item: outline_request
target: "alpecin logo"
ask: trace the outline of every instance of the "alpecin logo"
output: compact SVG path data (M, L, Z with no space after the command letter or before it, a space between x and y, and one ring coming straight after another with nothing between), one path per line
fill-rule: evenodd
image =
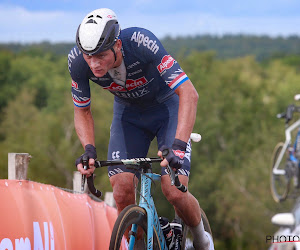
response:
M171 68L174 65L175 59L171 57L173 56L167 55L165 55L162 59L160 64L157 67L157 68L159 72L160 73L161 73L166 70Z
M180 150L173 150L173 153L181 159L183 159L185 154L185 152Z
M159 51L159 47L156 40L151 40L149 36L147 36L140 32L134 32L131 38L131 41L133 41L137 43L139 48L141 44L142 45L147 48L155 54Z
M145 77L141 77L141 78L133 80L134 79L127 79L126 82L126 89L124 86L116 84L117 83L113 82L107 87L103 87L103 89L106 89L110 91L123 92L130 91L136 88L146 85L148 83L146 78Z
M287 243L296 242L300 242L300 236L298 235L278 235L274 236L270 235L267 235L266 238L266 243L272 243L270 244L281 243Z

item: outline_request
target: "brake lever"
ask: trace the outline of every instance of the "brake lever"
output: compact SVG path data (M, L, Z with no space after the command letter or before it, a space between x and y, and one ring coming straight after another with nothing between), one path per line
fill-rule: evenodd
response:
M172 187L175 183L175 171L171 168L169 164L168 164L166 168L167 171L170 177ZM168 154L169 152L169 149L164 149L162 152L162 155L164 159Z
M88 155L87 157L86 155L82 157L82 162L84 170L85 170L89 169L89 165L88 164L89 160ZM81 186L81 190L82 192L84 191L84 187L86 178L86 175L82 174Z
M174 184L179 191L183 192L187 192L187 187L182 184L179 179L177 171L175 171L171 168L169 164L168 163L167 169L166 167L168 173L170 177L172 187ZM168 149L164 149L162 152L162 156L165 158L168 155L169 151Z
M175 185L175 178L176 174L175 171L171 168L169 164L168 163L167 170L167 171L170 177L171 182L171 186Z

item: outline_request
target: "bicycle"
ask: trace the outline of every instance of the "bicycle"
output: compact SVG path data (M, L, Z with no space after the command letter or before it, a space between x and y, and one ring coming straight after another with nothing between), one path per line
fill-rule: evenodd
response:
M95 164L96 168L115 165L124 165L135 170L140 172L141 176L140 191L140 198L138 206L135 204L127 206L119 215L115 223L112 233L109 250L119 250L122 240L125 236L126 233L129 229L129 236L128 249L133 250L136 242L137 232L141 228L146 249L163 250L168 249L166 241L160 224L159 217L157 213L151 191L152 182L161 180L161 175L152 172L152 163L159 163L163 160L160 158L136 158L132 159L103 161L96 161ZM181 192L186 192L187 188L182 184L181 184L177 173L168 165L167 170L171 180L171 185L175 185ZM86 179L90 192L99 198L103 194L95 188L93 175ZM185 249L187 231L188 227L180 220L183 229L181 245L181 249ZM202 220L203 220L205 230L212 235L212 232L207 218L203 210L201 209ZM191 139L196 142L200 141L201 137L199 134L191 133ZM87 166L87 159L83 159L83 163ZM175 217L180 218L175 215Z
M300 107L293 105L289 105L284 113L278 114L276 118L285 119L285 142L279 142L275 147L273 151L272 157L271 168L271 179L270 181L271 191L273 198L276 202L281 202L287 199L289 196L291 185L293 179L293 186L295 191L300 190L300 173L299 169L300 165L300 118L291 125L288 125L293 118L293 114L296 112L300 112ZM294 142L292 142L292 132L296 129L298 129ZM296 95L294 100L300 100L300 95Z

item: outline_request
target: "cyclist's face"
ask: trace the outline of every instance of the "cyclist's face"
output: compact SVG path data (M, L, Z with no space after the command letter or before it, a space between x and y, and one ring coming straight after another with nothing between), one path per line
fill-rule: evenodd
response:
M113 52L109 49L109 50L101 52L95 55L90 56L88 55L83 54L83 56L85 60L89 66L93 73L96 77L101 77L105 75L108 71L109 69L113 68L115 60Z

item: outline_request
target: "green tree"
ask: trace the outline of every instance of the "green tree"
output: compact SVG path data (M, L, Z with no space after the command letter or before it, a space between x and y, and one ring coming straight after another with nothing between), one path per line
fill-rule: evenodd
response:
M265 236L274 234L276 228L269 221L276 212L290 210L293 200L278 205L272 200L269 187L270 156L277 142L284 139L284 122L275 118L276 114L284 112L287 105L294 103L293 96L298 93L298 84L300 80L297 55L291 56L276 56L260 64L255 56L250 56L221 60L217 52L209 51L202 53L184 50L177 58L182 67L192 81L199 93L198 112L194 131L202 134L202 142L193 144L192 165L189 189L196 197L210 219L215 239L216 249L266 249ZM29 152L32 156L28 177L32 180L71 189L75 159L84 152L75 132L73 118L73 105L71 95L71 81L67 68L66 57L45 53L40 50L30 50L15 54L0 50L0 82L1 86L0 97L0 174L2 178L7 178L7 152ZM92 110L95 122L96 145L99 159L106 159L113 108L113 95L91 82L92 100ZM159 214L169 217L171 207L162 195L158 186L155 192ZM111 190L106 169L97 170L96 187L104 191ZM155 140L149 151L149 156L155 156L157 151ZM226 37L224 42L232 45L232 37ZM243 42L244 37L240 37L238 41ZM268 39L263 40L267 47Z

